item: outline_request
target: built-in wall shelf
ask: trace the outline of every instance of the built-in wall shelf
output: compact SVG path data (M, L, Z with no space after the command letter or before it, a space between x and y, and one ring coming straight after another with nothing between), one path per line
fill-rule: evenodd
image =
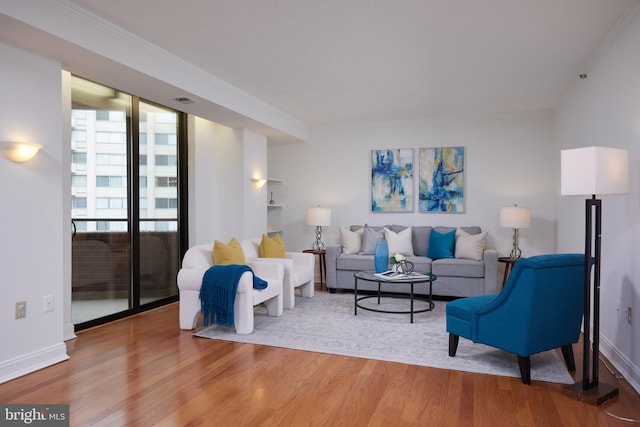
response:
M268 192L267 193L267 214L268 222L267 233L270 234L280 233L283 231L281 226L282 220L282 215L281 211L284 207L281 197L282 197L281 191L284 180L277 178L267 177Z

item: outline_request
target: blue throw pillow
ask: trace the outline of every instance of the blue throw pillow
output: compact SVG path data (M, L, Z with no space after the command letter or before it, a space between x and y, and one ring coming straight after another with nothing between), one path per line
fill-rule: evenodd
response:
M445 258L454 258L455 241L456 229L446 233L442 233L432 230L429 238L428 257L435 260Z

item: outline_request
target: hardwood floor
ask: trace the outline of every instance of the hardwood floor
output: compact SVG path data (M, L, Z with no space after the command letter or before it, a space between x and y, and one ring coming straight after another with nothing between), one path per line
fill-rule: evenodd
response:
M219 426L426 426L606 426L629 425L606 414L602 408L575 401L563 394L564 385L534 381L527 387L518 379L452 371L263 346L194 338L190 331L180 331L178 325L178 303L79 333L78 338L67 343L70 360L0 385L0 403L42 404L69 403L72 426L133 425L194 426L198 425ZM601 381L618 386L621 394L603 409L625 417L640 419L640 396L624 381L614 379L601 363ZM577 372L581 372L581 346L575 345Z

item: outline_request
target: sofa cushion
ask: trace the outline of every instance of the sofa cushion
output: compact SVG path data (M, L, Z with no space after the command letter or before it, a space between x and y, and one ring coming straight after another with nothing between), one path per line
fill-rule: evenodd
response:
M259 256L262 258L285 258L286 252L285 245L280 236L278 232L272 238L263 233L259 249Z
M480 278L484 277L485 270L485 266L483 262L479 261L465 259L445 258L443 259L433 260L431 267L432 273L438 276L468 277L471 278Z
M483 260L483 257L487 232L483 232L478 234L471 234L465 231L461 228L458 228L456 232L455 243L455 258L459 258L470 259L479 261Z
M411 262L414 266L414 271L424 273L432 273L432 260L429 258L421 256L414 256L412 257L407 257L406 260Z
M459 227L465 231L470 234L478 234L482 231L480 227L476 226L462 226L464 227ZM444 233L449 232L453 230L457 230L457 227L437 226L433 229L441 233Z
M428 257L435 260L445 258L453 258L454 256L455 238L456 228L448 232L441 233L434 229L430 234L428 253Z
M431 230L435 230L441 233L449 232L453 230L457 230L457 227L437 226L416 226L412 226L412 236L413 252L415 256L428 256L428 250ZM481 233L482 231L481 227L475 226L464 226L460 228L468 233L473 235ZM393 224L386 227L395 232L398 233L406 229L408 226ZM361 230L364 232L364 227L361 225L350 225L349 230L353 232ZM375 230L382 230L384 227L373 226L374 227L369 226ZM361 249L360 254L364 253Z
M384 232L383 227L373 227L365 224L364 229L363 241L361 254L374 254L376 245L378 240L384 237Z
M415 256L422 256L426 257L428 254L428 250L430 234L433 227L431 226L411 226L412 232L412 244L413 252ZM398 233L408 228L407 226L397 225L392 225L388 228L397 233Z
M362 228L356 231L352 231L342 228L340 228L341 241L342 251L343 254L356 254L361 252L362 248L364 229Z
M342 255L336 259L336 270L347 270L354 271L372 270L374 267L374 255L367 255L352 254L348 255Z
M428 253L430 235L432 228L431 226L412 226L412 241L413 245L414 255L426 257Z
M412 243L412 228L408 227L399 232L395 232L384 226L384 234L388 244L389 254L401 254L407 256L412 256L414 255Z
M214 265L221 265L238 264L243 265L247 263L241 246L238 240L234 237L226 244L217 240L215 240L212 252L213 262Z

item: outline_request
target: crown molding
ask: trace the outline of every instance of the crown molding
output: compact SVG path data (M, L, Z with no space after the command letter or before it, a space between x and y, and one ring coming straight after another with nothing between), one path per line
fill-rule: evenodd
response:
M604 39L582 67L580 72L577 74L584 74L588 75L589 73L612 46L618 38L630 24L631 22L640 11L640 1L634 1L627 9L608 33Z

